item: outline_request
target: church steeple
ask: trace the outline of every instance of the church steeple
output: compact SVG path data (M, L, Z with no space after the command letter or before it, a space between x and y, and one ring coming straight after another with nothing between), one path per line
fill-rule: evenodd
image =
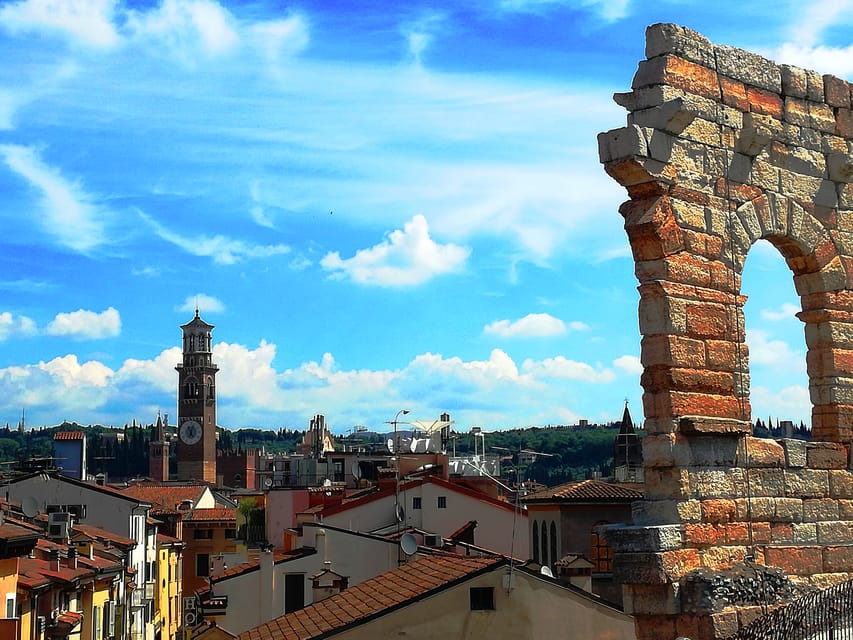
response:
M635 429L628 407L628 403L626 399L619 431L614 442L614 474L617 481L642 481L642 469L643 461L641 441Z

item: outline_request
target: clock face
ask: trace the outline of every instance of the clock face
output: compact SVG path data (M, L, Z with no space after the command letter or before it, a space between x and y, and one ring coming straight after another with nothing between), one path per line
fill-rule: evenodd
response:
M196 420L186 420L181 425L179 431L179 437L181 441L188 445L192 445L198 442L202 436L202 427Z

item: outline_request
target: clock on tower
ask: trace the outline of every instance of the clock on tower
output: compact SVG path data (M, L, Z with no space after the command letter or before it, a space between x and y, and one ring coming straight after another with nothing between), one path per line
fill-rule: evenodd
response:
M178 413L177 474L178 480L199 480L216 483L216 410L215 379L218 368L212 361L212 340L211 333L214 327L201 319L197 308L194 318L188 323L181 326L183 334L183 360L176 367L178 374Z

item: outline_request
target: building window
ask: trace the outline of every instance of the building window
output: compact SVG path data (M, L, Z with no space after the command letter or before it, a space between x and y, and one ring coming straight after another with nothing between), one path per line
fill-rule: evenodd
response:
M206 577L210 574L209 559L209 554L196 554L196 573L197 577Z
M447 501L446 496L438 496L437 499L437 508L442 509L446 508L447 506Z
M5 611L5 618L16 618L16 594L6 594Z
M470 595L470 610L495 610L494 597L494 591L493 587L471 587L469 591Z
M612 570L612 550L604 538L599 532L601 527L609 523L601 521L594 525L591 535L591 552L593 565L593 571L599 573L610 573Z
M235 529L225 529L225 538L228 539L235 539L236 537L236 533L237 533Z
M538 522L534 520L533 524L532 535L532 546L533 544L532 555L533 561L538 564L540 562L539 547L539 531Z
M197 540L202 539L213 539L213 529L194 529L193 534L193 538Z
M541 524L541 546L542 560L541 564L544 566L549 566L548 555L548 542L547 523L543 521Z
M422 509L422 498L420 497L413 497L412 500L412 509L418 510Z

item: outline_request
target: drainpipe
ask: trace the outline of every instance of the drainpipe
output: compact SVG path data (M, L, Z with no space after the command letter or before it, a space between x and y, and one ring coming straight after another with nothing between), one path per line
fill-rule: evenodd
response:
M260 623L268 621L273 618L272 605L272 600L275 589L273 567L274 569L272 546L262 547L259 559L259 565L260 569L259 573Z

